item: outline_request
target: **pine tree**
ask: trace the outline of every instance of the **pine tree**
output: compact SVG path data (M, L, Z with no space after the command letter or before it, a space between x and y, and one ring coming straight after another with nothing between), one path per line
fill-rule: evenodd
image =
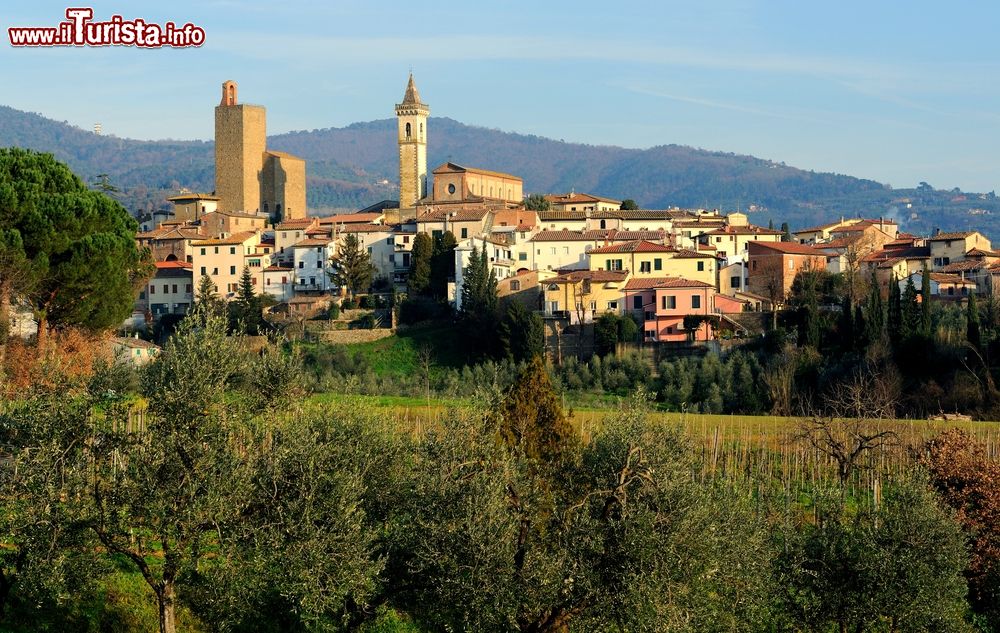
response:
M426 232L420 232L414 239L411 255L411 262L407 285L410 296L429 294L431 282L431 264L433 253L433 240Z
M337 253L330 258L332 271L327 274L332 282L341 287L346 288L352 299L356 293L367 291L370 287L374 278L375 270L371 263L369 254L362 249L357 236L349 232L344 238Z
M230 331L236 331L241 329L248 334L259 335L263 322L262 313L263 306L260 297L256 294L253 284L253 278L248 266L244 266L238 287L236 298L229 305L229 325Z
M207 274L203 274L200 279L197 292L197 298L195 304L195 308L199 310L204 317L219 314L224 306L216 291L216 287L214 281Z
M902 339L902 303L899 286L899 282L896 277L895 273L892 273L891 282L889 288L889 294L887 314L886 328L893 346L896 347Z

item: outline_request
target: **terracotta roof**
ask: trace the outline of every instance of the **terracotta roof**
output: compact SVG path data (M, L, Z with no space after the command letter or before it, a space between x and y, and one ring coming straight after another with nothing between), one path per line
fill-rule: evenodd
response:
M481 221L490 211L484 208L476 209L462 209L457 211L448 209L434 209L423 214L416 219L416 223L427 222L442 222L447 217L449 222Z
M675 252L674 248L645 240L637 240L633 241L613 244L591 250L589 254L607 254L630 253L646 253L669 252Z
M597 282L604 283L625 281L629 275L628 271L606 271L600 270L596 271L583 269L569 271L544 281L544 283L573 283L583 280L588 279L593 282Z
M538 212L539 220L542 221L567 221L571 220L584 221L587 219L587 214L583 211L546 210Z
M282 266L274 264L262 270L265 272L278 272L293 271L294 267Z
M242 244L250 238L255 236L257 234L252 231L246 231L244 232L236 233L226 238L212 238L199 240L192 242L192 246L223 245L229 245Z
M971 280L965 279L958 275L939 272L930 272L930 279L938 283L965 285L975 285L975 282Z
M617 230L619 231L613 231L611 239L625 241L639 240L660 241L664 240L666 236L664 231L639 230L635 231Z
M978 248L973 248L966 252L966 257L996 257L1000 256L1000 254L995 251L990 251Z
M988 265L981 260L973 259L961 260L963 261L953 262L941 268L941 272L946 273L954 273L980 269Z
M707 235L782 235L782 231L770 229L754 225L738 226L726 225L704 233Z
M620 205L622 201L598 196L590 194L572 192L567 194L547 194L543 197L552 203L561 204L586 203L589 202L609 202Z
M765 249L786 254L801 255L809 255L826 257L826 254L822 252L815 247L795 242L751 242L747 245L749 250L760 249Z
M285 230L306 228L312 224L318 218L300 218L298 219L286 220L275 226L275 230Z
M960 231L958 232L943 232L928 238L928 241L938 241L949 240L964 239L978 232L976 231Z
M193 264L183 261L175 260L177 261L159 261L154 264L158 270L173 269L189 269L193 268Z
M325 246L329 245L332 241L332 239L323 239L312 238L308 239L305 239L293 244L292 248L306 247Z
M339 214L317 218L320 225L355 223L373 223L384 217L383 213L374 212L370 213Z
M649 278L632 278L626 283L625 290L637 290L661 288L674 288L685 287L708 288L714 288L714 286L705 282L678 277L651 277Z
M449 161L432 170L432 174L445 173L474 173L522 181L520 177L505 173L470 167L465 167Z
M541 231L528 240L534 242L559 241L595 241L605 239L610 235L611 231L607 230L587 231L563 230L545 230Z
M859 241L861 237L860 235L853 235L849 236L843 237L824 242L815 244L815 248L821 250L828 250L845 249L855 242Z
M203 215L202 218L210 216L214 214L231 217L267 220L269 216L256 213L252 213L243 211L232 211L217 210Z
M392 227L387 225L371 224L350 224L336 229L337 233L375 233L379 232L392 233Z
M716 255L708 253L701 253L688 249L678 249L674 257L676 259L694 259L698 258L705 259L715 259Z

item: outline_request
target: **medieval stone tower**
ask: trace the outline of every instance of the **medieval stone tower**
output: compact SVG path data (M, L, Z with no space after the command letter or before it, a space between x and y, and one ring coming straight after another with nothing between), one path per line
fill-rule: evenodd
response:
M398 121L399 168L400 172L399 177L400 184L399 205L401 209L413 208L417 202L427 194L426 124L429 113L429 106L421 101L411 73L402 103L396 104L395 108Z
M305 161L288 153L266 150L266 112L264 107L238 103L237 84L231 80L222 84L222 100L215 110L216 193L219 211L228 212L261 213L269 216L273 222L305 217L307 212Z
M263 157L266 150L266 112L264 107L238 103L236 82L226 80L222 87L222 100L215 110L216 194L219 198L219 210L227 211L257 212L260 208L261 180L260 180Z

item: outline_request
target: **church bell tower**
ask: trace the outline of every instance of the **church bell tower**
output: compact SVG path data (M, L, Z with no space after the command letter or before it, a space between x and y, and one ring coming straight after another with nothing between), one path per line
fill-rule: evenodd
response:
M402 103L396 104L395 108L398 121L399 169L399 180L400 184L399 205L400 209L413 208L419 200L427 195L426 124L430 106L421 102L411 72Z

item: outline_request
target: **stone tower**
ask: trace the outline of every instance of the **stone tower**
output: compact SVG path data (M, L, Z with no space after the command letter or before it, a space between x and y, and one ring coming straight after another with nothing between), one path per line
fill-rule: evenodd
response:
M222 84L222 100L215 110L215 152L216 160L215 193L220 198L218 210L231 211L257 212L261 208L262 166L266 149L266 112L263 106L239 104L237 97L237 84L231 80Z
M399 205L401 209L413 208L417 202L427 194L426 124L430 106L421 102L411 72L402 103L396 104L395 108L398 121L398 131L400 184Z

